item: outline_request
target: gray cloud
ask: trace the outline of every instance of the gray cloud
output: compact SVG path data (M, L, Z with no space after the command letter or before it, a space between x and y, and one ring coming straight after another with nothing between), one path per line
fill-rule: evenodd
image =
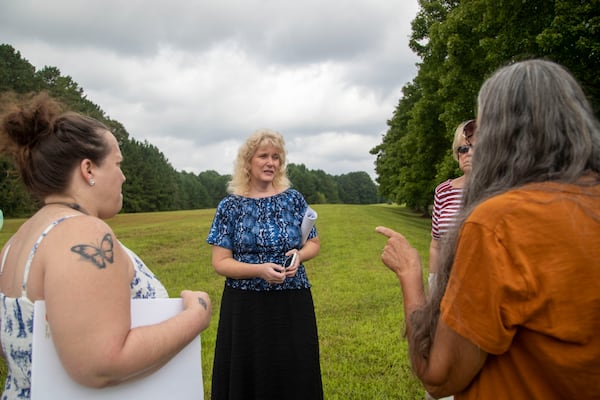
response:
M415 76L417 59L408 47L410 24L418 9L417 0L340 1L228 0L206 2L184 0L158 1L131 1L109 0L90 2L75 0L22 0L2 2L0 6L0 36L39 69L50 64L81 85L89 99L100 106L111 118L119 120L136 140L146 140L159 148L177 169L198 172L209 170L230 174L237 147L256 128L267 127L280 131L286 138L290 161L332 174L365 171L374 176L374 158L368 151L379 143L401 95L401 88Z

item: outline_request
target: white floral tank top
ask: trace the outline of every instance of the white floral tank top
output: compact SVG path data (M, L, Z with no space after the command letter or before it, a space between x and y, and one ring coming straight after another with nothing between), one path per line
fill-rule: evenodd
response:
M60 218L48 226L42 233L34 245L28 257L24 272L21 296L17 298L7 297L0 291L0 338L3 350L8 366L8 371L2 396L2 400L30 399L33 322L33 304L27 296L26 285L32 260L41 242L54 227L65 220L75 215ZM134 268L134 276L130 284L132 298L136 299L143 298L167 298L168 294L164 286L136 254L121 244L133 262ZM1 261L0 272L4 269L4 264L10 248L10 242Z

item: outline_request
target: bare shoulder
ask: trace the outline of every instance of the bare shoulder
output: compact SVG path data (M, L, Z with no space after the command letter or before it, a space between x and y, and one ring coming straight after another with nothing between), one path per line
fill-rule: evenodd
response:
M108 231L112 233L112 229L105 221L100 219L96 217L85 215L81 215L83 216L72 217L65 220L61 225L67 230L71 232L75 236L79 235L96 234L100 232Z
M54 232L45 239L43 253L45 258L54 265L61 265L65 267L90 266L94 269L106 269L112 266L127 262L127 258L123 257L124 252L110 226L104 221L94 217L86 216L79 216L67 219L54 228Z
M88 216L78 216L65 219L55 225L40 244L33 261L28 284L28 292L32 299L47 297L57 291L65 291L77 286L82 288L91 287L97 284L106 284L111 285L115 281L127 281L128 265L112 229L107 223L97 218Z
M111 238L108 240L116 241L114 233L111 227L104 221L95 217L84 215L68 218L63 220L54 227L52 231L44 240L47 247L55 248L68 248L75 245L84 244L99 244L104 238Z

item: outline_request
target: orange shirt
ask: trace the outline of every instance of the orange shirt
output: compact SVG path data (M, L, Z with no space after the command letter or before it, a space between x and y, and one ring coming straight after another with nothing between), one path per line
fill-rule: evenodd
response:
M462 228L453 269L441 307L441 319L455 331L489 353L486 363L465 391L456 395L454 399L600 399L600 186L584 187L555 183L528 185L487 200L477 207Z

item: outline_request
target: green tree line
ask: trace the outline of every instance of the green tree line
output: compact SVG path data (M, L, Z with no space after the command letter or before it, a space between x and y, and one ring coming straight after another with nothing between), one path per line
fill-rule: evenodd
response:
M420 9L411 26L410 46L420 59L416 77L403 88L403 95L388 122L388 129L380 144L370 150L376 157L376 173L381 195L392 201L405 205L426 214L433 201L433 192L436 185L442 181L460 174L451 152L451 144L455 128L461 121L476 118L476 98L481 84L495 69L512 62L533 58L545 58L566 66L580 81L598 116L600 109L600 12L600 0L419 0Z
M127 213L212 208L226 195L226 186L230 176L220 174L215 171L205 171L198 174L175 170L159 149L146 141L140 142L130 136L123 124L106 116L102 109L87 98L83 89L69 76L63 76L58 68L50 66L38 70L15 49L10 44L0 44L0 93L14 93L16 97L34 92L46 91L74 111L88 115L105 123L117 137L125 160L122 167L127 179L123 189L123 212ZM377 186L366 172L354 172L338 176L332 176L320 170L309 170L303 165L290 164L288 168L292 186L303 193L310 204L326 203L370 204L380 202ZM6 156L0 158L0 207L8 217L24 217L32 214L39 206L23 187L11 159Z

